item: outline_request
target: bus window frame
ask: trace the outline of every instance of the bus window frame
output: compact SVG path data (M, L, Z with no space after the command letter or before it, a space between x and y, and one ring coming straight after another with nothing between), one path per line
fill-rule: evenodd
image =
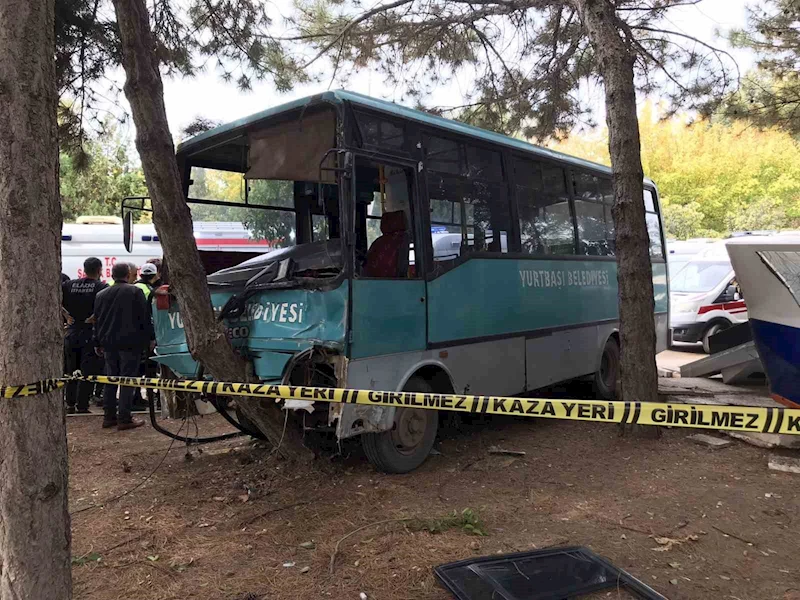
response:
M513 151L500 145L485 143L480 140L429 126L422 126L417 129L418 168L417 179L422 191L420 206L424 219L425 234L423 238L426 261L425 279L430 282L456 267L473 258L511 258L519 253L519 224L517 220L517 211L516 202L513 197L513 179L511 158ZM466 183L480 182L499 187L505 192L509 225L506 231L507 252L471 252L467 254L459 253L451 268L441 272L435 272L430 215L430 189L428 183L429 170L425 159L424 136L438 137L463 145L465 152L467 145L498 154L503 175L502 179L489 179L439 171L431 171L446 177L455 177Z
M603 209L604 218L603 223L604 228L607 235L608 229L605 214L606 207L610 208L613 207L613 194L610 204L606 199L602 192L601 181L607 181L611 183L613 192L613 180L610 176L606 176L590 169L573 167L568 181L570 190L572 197L573 215L575 222L575 246L576 256L594 256L581 253L581 245L580 230L578 224L578 213L576 203L578 201L599 206ZM583 174L589 175L594 178L594 197L586 198L578 195L578 175ZM613 244L613 253L599 256L603 258L610 258L616 260L615 236L610 240L606 234L604 240ZM613 220L613 214L611 214L614 235L616 231L616 225Z
M653 197L654 208L655 212L645 210L645 218L647 214L654 214L658 217L660 240L660 256L655 256L650 253L651 262L662 263L667 263L666 240L666 233L662 213L662 209L660 201L660 195L654 182L645 182L643 186L643 190L650 191Z
M352 278L371 280L375 279L391 281L397 278L371 278L357 275L358 271L356 263L356 223L357 217L356 210L357 202L356 165L359 159L382 163L388 166L397 166L411 171L414 182L410 189L417 197L417 203L410 199L413 222L411 231L415 254L415 265L422 263L424 269L428 263L427 254L429 243L426 244L422 229L424 225L421 221L424 216L423 204L427 205L427 197L423 201L421 183L424 178L419 170L419 162L409 158L401 158L381 152L372 152L361 149L347 150L352 156L351 172L349 176L349 191L347 201L349 207L351 235L352 242L348 244L346 261ZM425 280L418 266L415 280ZM417 247L417 240L422 240L421 246L423 250L421 257Z
M551 157L529 153L500 144L496 144L429 124L401 118L369 107L359 106L355 110L345 101L344 122L345 149L356 155L367 156L376 161L396 162L400 166L414 166L419 199L415 227L421 247L415 249L415 261L424 260L424 278L429 281L442 275L431 272L433 261L433 248L430 233L430 197L427 176L428 170L424 154L423 139L425 135L441 137L459 143L473 146L499 153L503 170L503 182L507 195L509 216L511 221L508 236L506 253L477 252L459 256L454 267L472 258L543 260L592 261L618 261L617 255L596 256L579 254L579 237L573 180L573 171L585 171L598 179L613 180L612 175L588 165L577 165ZM574 254L535 255L522 252L516 177L514 172L515 160L531 161L561 169L564 180L564 193L568 203L572 225ZM409 154L398 155L393 148L375 148L360 141L356 111L404 127L406 134L406 144ZM648 181L643 181L643 188L653 193L656 212L659 222L661 238L661 256L650 256L653 263L665 262L665 231L661 211L660 197L656 185ZM602 187L597 183L598 193L602 193ZM486 180L499 185L500 181ZM602 204L606 204L605 200L597 200Z
M541 157L530 156L516 152L511 152L511 161L517 160L531 162L537 162L542 166L546 165L561 169L564 184L563 193L566 198L570 213L570 219L572 223L573 254L531 254L522 252L521 237L521 226L519 220L519 200L516 185L514 186L512 201L517 215L516 224L518 232L515 240L518 245L518 252L515 258L521 258L533 260L573 260L582 258L595 259L604 259L609 257L582 257L577 253L578 245L577 219L571 182L572 178L572 166L566 163ZM547 196L554 196L559 194L548 193L544 186L540 193ZM512 162L512 170L516 165Z

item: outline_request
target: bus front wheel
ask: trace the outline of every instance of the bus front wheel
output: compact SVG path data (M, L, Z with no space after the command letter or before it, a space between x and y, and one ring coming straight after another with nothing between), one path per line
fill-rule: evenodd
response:
M376 469L386 473L397 474L410 472L420 466L428 456L434 444L438 427L438 411L429 409L415 409L400 407L395 410L394 422L391 430L378 433L369 433L361 435L363 448L368 459ZM433 393L432 387L426 380L417 377L408 381L404 391L427 393Z
M594 378L594 386L597 394L600 398L609 400L616 397L616 391L619 373L620 353L619 345L615 339L612 337L607 340L602 354L599 368L596 372Z

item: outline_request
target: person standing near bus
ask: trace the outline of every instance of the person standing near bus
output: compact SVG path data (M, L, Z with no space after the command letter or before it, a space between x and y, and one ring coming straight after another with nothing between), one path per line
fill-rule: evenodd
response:
M102 263L99 258L91 257L84 260L84 278L66 281L62 286L62 308L67 325L65 339L65 363L67 374L79 369L86 375L102 373L100 363L92 349L92 334L95 297L109 285L100 279L102 268ZM73 382L67 384L66 394L67 412L71 414L76 412L84 414L89 413L89 401L92 384L83 381Z
M134 263L130 262L132 263L127 263L129 267L128 283L132 285L136 283L138 275L138 271L139 267Z
M157 273L155 279L151 283L154 290L163 285L167 284L165 274L166 271L164 263L162 259L157 257L148 259L147 263L155 266Z
M135 281L134 285L143 291L145 298L149 301L152 292L155 287L155 283L158 277L158 271L156 266L151 263L146 263L141 267L139 279Z
M130 264L119 262L111 269L115 285L98 294L95 307L96 324L94 337L98 355L104 356L107 376L138 377L142 353L154 346L154 335L147 302L142 291L130 282ZM143 421L133 419L131 413L136 387L122 386L119 395L119 407L117 407L117 385L106 384L104 391L104 413L103 428L116 427L120 430L133 429L143 425Z

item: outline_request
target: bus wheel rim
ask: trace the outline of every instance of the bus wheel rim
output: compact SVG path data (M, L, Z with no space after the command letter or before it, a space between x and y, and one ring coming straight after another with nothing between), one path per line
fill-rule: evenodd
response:
M391 431L393 444L398 451L403 454L412 454L423 442L427 425L427 419L424 413L419 410L398 408L395 419L395 425Z

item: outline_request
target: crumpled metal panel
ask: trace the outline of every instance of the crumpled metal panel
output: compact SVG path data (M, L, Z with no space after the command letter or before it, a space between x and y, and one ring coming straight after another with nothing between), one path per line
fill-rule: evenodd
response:
M346 315L348 299L348 288L346 280L338 288L327 290L297 289L263 290L252 295L248 300L240 317L225 320L229 338L234 346L242 349L246 354L257 356L264 351L279 352L296 352L315 346L344 350L346 335ZM188 352L182 320L178 309L154 311L154 320L159 356ZM233 294L221 292L212 294L212 301L216 311L220 310ZM275 378L273 361L266 361L263 366L267 370L262 374L257 363L255 375L260 379ZM186 378L194 373L179 373Z

